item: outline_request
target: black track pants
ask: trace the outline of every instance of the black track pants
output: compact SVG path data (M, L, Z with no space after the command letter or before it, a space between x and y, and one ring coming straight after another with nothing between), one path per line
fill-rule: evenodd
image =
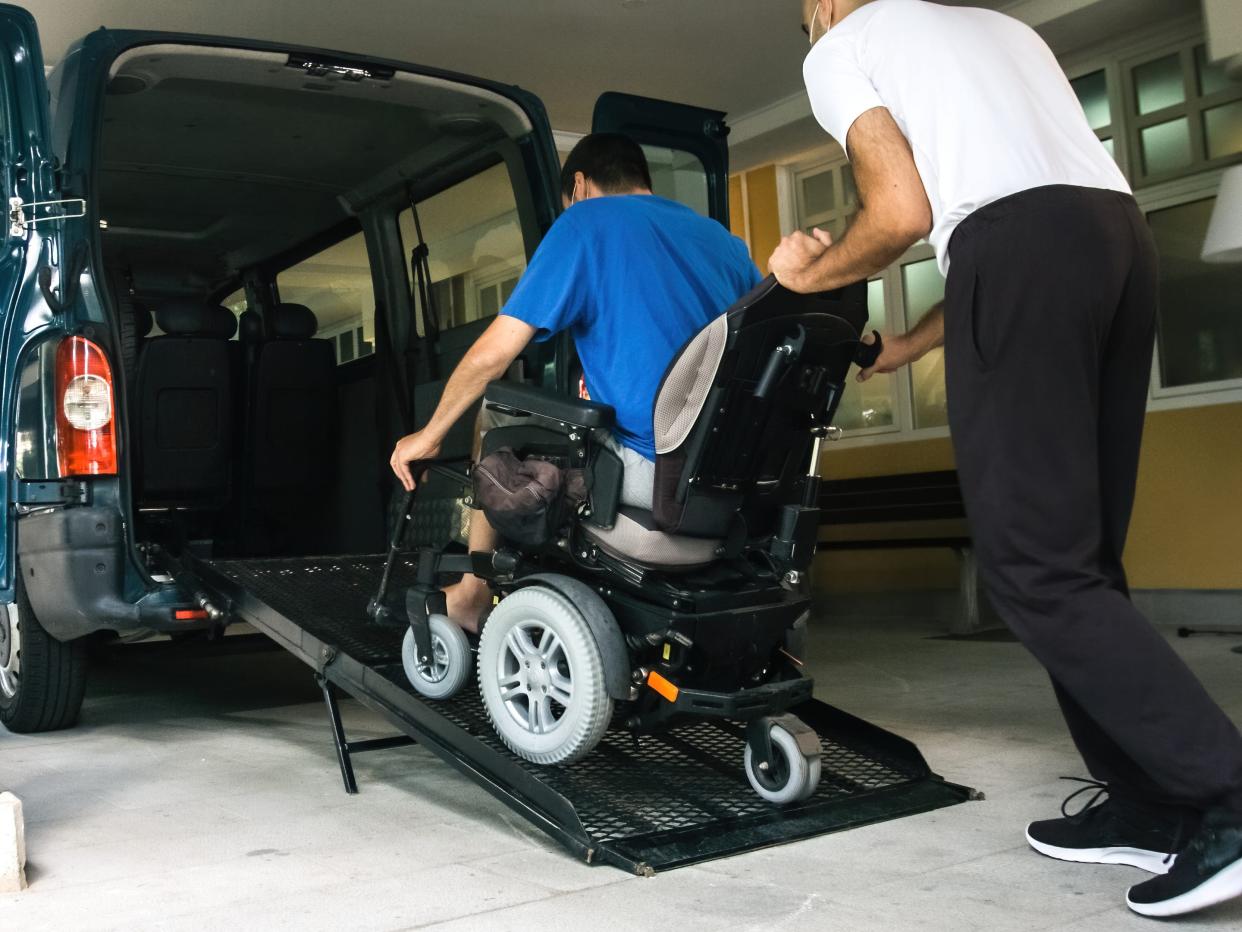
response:
M1118 792L1158 803L1231 808L1242 814L1242 735L1168 644L1131 603L1121 559L1133 503L1155 331L1158 262L1150 232L1133 199L1117 192L1055 185L1026 191L981 208L962 222L952 238L946 297L946 367L950 421L958 468L984 584L1000 616L1049 672L1073 737L1091 773Z

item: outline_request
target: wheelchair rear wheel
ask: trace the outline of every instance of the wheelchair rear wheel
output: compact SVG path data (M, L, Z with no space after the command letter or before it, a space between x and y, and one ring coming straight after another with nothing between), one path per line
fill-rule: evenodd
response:
M491 613L484 626L479 645L478 676L485 707L499 737L517 755L540 765L567 763L583 757L595 747L607 729L614 705L607 691L601 653L587 622L566 597L545 586L531 586L507 596Z

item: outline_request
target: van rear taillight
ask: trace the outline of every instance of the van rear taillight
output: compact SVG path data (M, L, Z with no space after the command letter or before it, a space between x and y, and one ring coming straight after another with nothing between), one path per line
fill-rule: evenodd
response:
M84 337L65 338L56 351L56 379L58 462L62 477L117 474L117 463L114 392L111 368L101 348Z

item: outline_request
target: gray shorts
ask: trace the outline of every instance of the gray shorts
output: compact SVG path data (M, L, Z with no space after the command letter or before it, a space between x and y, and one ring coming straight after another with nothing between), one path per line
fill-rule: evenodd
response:
M652 510L655 473L655 462L622 444L610 433L603 442L620 457L623 467L621 501L622 505ZM479 418L479 432L481 437L493 428L525 424L529 420L498 412L483 406Z

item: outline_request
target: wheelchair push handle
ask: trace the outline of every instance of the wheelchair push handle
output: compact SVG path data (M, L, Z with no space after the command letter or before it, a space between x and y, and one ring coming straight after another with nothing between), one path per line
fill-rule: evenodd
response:
M874 343L868 344L861 341L855 354L854 361L859 367L865 370L874 366L883 351L883 340L879 331L873 329Z

